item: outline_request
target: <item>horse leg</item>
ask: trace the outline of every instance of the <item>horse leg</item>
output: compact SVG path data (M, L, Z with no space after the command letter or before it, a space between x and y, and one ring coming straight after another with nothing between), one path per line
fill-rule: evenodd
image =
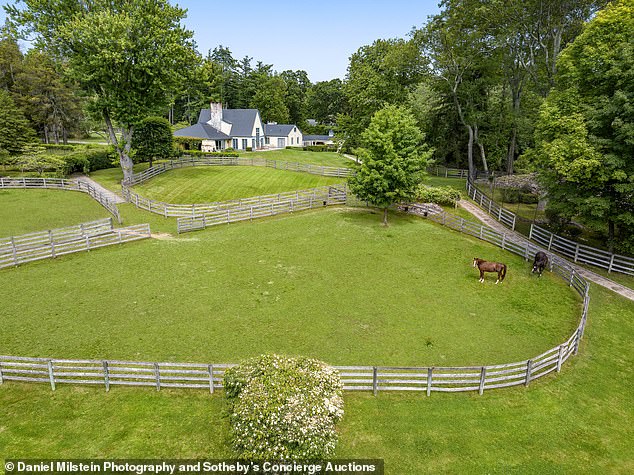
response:
M497 285L499 283L502 271L498 271L498 276L495 284Z
M480 277L479 282L482 283L484 282L484 271L479 269L480 273Z

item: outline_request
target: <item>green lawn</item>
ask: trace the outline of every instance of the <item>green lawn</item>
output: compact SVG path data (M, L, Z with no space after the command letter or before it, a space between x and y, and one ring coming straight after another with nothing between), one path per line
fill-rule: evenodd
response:
M547 272L541 280L529 274L529 263L494 247L415 217L392 214L390 228L380 227L380 215L366 210L338 208L281 216L256 222L221 226L171 239L144 241L35 263L0 271L0 354L59 357L120 358L140 360L229 362L266 351L314 356L334 364L372 364L435 365L499 363L525 359L559 343L571 333L578 322L579 298L564 284ZM378 394L347 393L337 457L384 458L387 474L456 473L631 473L634 468L634 397L631 390L634 322L634 304L603 289L592 287L588 326L579 355L571 359L559 374L540 379L529 386L474 394ZM0 458L156 458L205 458L230 457L226 407L221 395L211 396L204 391L155 391L143 388L113 388L108 394L101 388L63 386L53 393L47 385L7 383L0 386ZM470 260L476 255L508 263L510 273L501 285L479 284ZM152 226L170 228L173 222L123 205L124 218L133 221L149 217ZM0 192L0 210L11 209L11 219L27 228L33 224L20 210L20 200L8 201ZM28 190L21 197L37 206L39 191ZM63 215L65 208L51 207L48 214ZM80 197L78 192L40 192Z
M631 303L603 289L592 287L588 327L579 354L564 365L561 373L535 381L529 387L496 390L483 394L442 394L380 393L376 398L366 393L345 393L345 417L339 425L340 439L336 457L383 458L388 475L452 473L516 473L625 474L633 471L634 403L631 387L631 362L634 352L631 335L634 331L633 307ZM155 391L143 388L114 388L108 394L101 388L61 386L53 393L47 385L7 383L0 387L0 458L212 458L229 457L227 408L221 394L211 396L204 391Z
M262 167L233 166L227 167L209 166L211 167L196 167L171 170L134 187L135 191L144 197L164 202L185 204L221 201L306 189L343 182L343 178L327 177L300 172L296 172Z
M259 353L274 351L318 357L335 364L418 365L491 364L518 361L538 354L566 339L577 325L580 310L579 299L566 285L549 274L540 280L530 275L528 263L487 244L450 231L420 218L393 215L390 228L382 228L379 215L363 210L341 208L281 216L274 219L218 227L173 238L140 242L39 262L0 272L1 321L0 346L6 354L35 356L215 362L230 362ZM511 270L503 284L479 283L471 262L475 255L506 262Z
M2 189L0 193L0 237L5 237L68 226L113 216L107 210L85 193L57 190L36 190Z
M240 157L249 158L262 158L290 162L304 163L336 167L354 168L355 162L340 155L335 152L320 152L304 151L300 149L282 149L280 150L261 151L249 152L244 152L240 151Z

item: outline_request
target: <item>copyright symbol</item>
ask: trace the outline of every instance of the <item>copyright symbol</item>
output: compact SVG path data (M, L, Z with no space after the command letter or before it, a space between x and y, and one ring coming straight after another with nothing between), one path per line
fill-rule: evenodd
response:
M5 465L5 470L8 471L13 471L14 467L14 463L10 462L7 462Z

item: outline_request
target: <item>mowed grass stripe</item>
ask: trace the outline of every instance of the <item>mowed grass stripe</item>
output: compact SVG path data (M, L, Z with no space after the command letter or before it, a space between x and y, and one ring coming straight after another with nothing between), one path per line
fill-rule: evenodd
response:
M6 237L74 225L86 222L113 216L96 201L86 194L78 192L58 190L34 190L6 189L0 191L0 237Z
M286 192L340 183L344 180L336 177L326 177L299 172L294 172L261 167L223 167L211 166L209 167L195 167L168 171L140 185L134 187L135 191L144 197L164 202L181 204L213 202Z

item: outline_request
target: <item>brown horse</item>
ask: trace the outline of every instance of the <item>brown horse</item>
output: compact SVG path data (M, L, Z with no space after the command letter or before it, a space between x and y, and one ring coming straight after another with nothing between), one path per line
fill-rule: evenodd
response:
M477 267L480 273L480 277L479 281L484 283L484 276L485 272L497 272L498 276L496 284L504 280L506 274L507 266L502 263L493 262L489 262L483 259L478 258L474 258L473 267Z

